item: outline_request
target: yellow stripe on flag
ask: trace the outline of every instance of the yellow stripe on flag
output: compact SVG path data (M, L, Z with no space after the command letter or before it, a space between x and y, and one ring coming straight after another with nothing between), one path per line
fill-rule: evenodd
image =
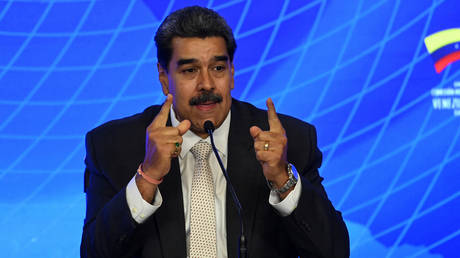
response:
M430 35L426 37L424 41L427 49L430 54L432 53L438 49L455 42L460 42L460 28L456 28L452 29L449 29L440 31L436 33Z

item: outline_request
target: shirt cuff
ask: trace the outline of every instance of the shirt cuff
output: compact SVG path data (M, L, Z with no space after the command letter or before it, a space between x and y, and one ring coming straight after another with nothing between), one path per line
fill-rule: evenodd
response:
M280 215L284 217L290 215L294 210L297 206L301 195L301 182L300 177L293 190L289 193L287 197L281 201L279 196L275 191L271 191L270 193L269 200L270 205L272 205L280 214Z
M153 202L153 205L144 200L141 195L137 186L135 179L136 176L134 176L127 185L126 190L126 195L127 203L131 213L132 217L137 223L141 224L157 210L161 206L162 202L162 197L160 192L158 188L157 188Z

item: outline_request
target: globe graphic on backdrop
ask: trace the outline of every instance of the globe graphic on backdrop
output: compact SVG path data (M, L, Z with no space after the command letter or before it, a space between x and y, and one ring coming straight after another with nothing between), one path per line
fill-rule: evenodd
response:
M272 97L278 112L288 114L315 125L318 133L318 145L323 153L323 163L320 172L325 179L323 183L335 208L341 211L350 232L352 257L453 257L454 247L460 244L460 226L452 214L460 207L458 176L460 164L460 119L451 112L434 110L430 93L433 88L453 87L460 77L459 63L450 64L441 74L437 74L422 39L431 33L460 25L455 1L355 1L348 3L337 1L171 1L63 1L0 1L0 181L2 213L0 217L2 247L8 256L21 257L39 256L54 257L75 257L79 255L79 245L85 210L83 179L85 150L85 133L104 122L140 112L147 107L165 101L157 79L156 62L156 49L153 38L159 24L170 11L192 4L211 7L225 17L232 28L238 44L235 60L235 88L232 93L235 98L248 101L264 109L266 97Z

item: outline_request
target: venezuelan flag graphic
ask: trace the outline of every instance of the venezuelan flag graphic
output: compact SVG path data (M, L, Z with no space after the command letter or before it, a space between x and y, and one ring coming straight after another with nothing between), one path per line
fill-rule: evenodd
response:
M460 28L454 28L437 32L426 37L424 41L428 51L431 55L435 63L435 68L437 73L441 72L450 64L460 59Z

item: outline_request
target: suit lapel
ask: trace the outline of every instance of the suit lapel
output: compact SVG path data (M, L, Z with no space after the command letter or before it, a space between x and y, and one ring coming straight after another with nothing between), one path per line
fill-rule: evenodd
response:
M253 140L249 133L249 129L254 123L248 112L241 109L239 103L233 99L232 108L232 119L231 117L228 145L228 161L227 169L231 182L234 187L243 209L244 225L245 234L248 244L251 242L251 225L253 225L257 203L260 202L258 194L254 190L259 188L259 184L264 181L261 180L262 172L259 164L255 157L253 146ZM227 248L229 257L237 257L237 248L240 232L240 222L237 210L227 186L226 207L227 231Z

